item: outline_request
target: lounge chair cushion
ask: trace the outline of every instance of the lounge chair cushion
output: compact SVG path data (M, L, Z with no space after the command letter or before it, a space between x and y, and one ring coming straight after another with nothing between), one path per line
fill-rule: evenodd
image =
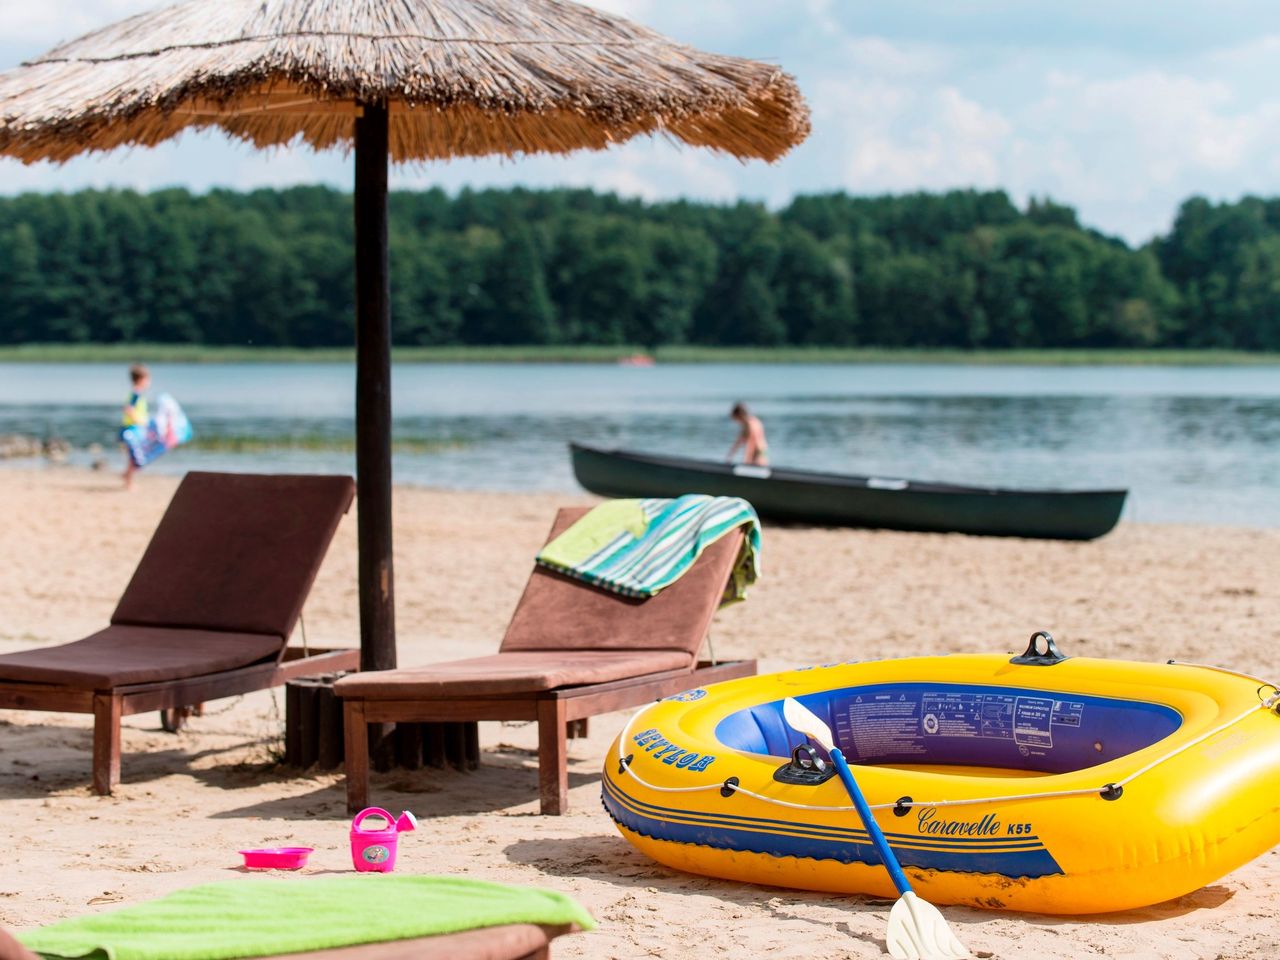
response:
M656 596L645 599L624 597L541 567L535 567L500 647L502 653L538 650L664 650L684 652L691 660L698 654L741 548L742 532L734 531L707 547L691 570ZM549 538L554 538L585 513L585 509L564 509L559 512Z
M523 651L394 670L357 673L341 679L334 688L339 696L381 700L411 700L436 697L457 698L533 694L562 687L601 683L662 672L691 670L693 657L681 651L646 650L626 651L559 650L555 651Z
M284 643L280 636L119 625L113 625L79 641L0 656L0 680L54 684L77 689L103 690L130 684L187 679L277 658Z
M333 535L354 496L354 481L344 476L239 475L191 472L184 478L174 496L111 619L111 623L213 630L249 634L272 634L288 640Z

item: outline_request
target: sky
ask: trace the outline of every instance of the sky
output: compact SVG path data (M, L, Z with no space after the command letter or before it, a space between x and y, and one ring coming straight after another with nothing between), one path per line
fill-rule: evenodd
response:
M833 191L873 194L970 187L1006 189L1018 203L1043 195L1078 208L1083 222L1138 244L1168 229L1181 201L1195 193L1219 200L1280 191L1280 4L1271 0L866 0L592 0L592 5L632 18L695 47L774 62L795 75L814 112L811 138L777 164L747 163L645 139L604 152L515 160L468 160L395 168L392 187L584 186L652 200L683 197L719 202L745 198L781 207L797 194ZM351 161L340 152L315 153L304 147L261 153L213 133L191 133L164 147L79 158L61 167L0 159L0 194L115 186L149 189L178 185L197 190L321 183L350 188ZM8 69L66 39L160 4L155 0L0 0L0 70Z

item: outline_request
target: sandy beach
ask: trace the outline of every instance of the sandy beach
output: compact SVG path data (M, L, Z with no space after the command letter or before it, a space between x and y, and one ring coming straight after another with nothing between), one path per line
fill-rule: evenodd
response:
M720 612L713 634L718 655L758 657L764 670L845 659L945 652L1021 650L1033 629L1049 629L1068 653L1153 661L1190 659L1280 678L1275 626L1280 620L1280 531L1126 524L1096 543L1076 544L843 530L766 528L763 579L747 602ZM278 691L218 702L177 736L163 733L154 714L125 719L123 781L114 798L97 798L89 791L90 718L78 715L0 712L0 925L20 929L148 898L191 884L241 876L236 851L250 845L314 845L309 875L349 869L342 777L281 768L284 696ZM382 807L415 811L422 828L401 843L401 869L555 888L576 896L600 921L600 931L557 941L559 958L714 957L881 957L888 903L738 885L674 873L647 860L619 836L599 803L599 763L626 718L620 714L593 719L590 738L572 744L572 814L561 818L537 817L534 726L482 724L483 768L471 774L431 770L374 775L373 797ZM117 476L50 469L0 472L0 498L9 508L0 532L0 653L76 639L104 626L176 484L168 478L143 476L134 495L122 493ZM402 489L396 499L396 564L400 662L408 665L493 651L556 507L576 498ZM976 957L1238 958L1272 956L1280 946L1274 919L1280 904L1280 852L1275 850L1209 887L1174 902L1117 916L1068 920L947 907L945 914ZM304 613L308 638L315 645L357 644L355 513L344 521Z

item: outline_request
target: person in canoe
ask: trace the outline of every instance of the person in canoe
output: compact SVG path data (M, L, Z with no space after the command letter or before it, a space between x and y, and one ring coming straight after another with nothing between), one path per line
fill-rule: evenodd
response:
M729 416L739 424L740 431L729 452L728 458L731 462L739 449L743 450L743 463L752 465L763 466L768 465L768 453L764 427L759 418L753 415L743 403L736 403Z

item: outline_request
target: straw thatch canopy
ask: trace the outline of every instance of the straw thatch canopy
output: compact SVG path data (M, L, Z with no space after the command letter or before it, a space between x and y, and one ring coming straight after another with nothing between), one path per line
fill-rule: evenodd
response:
M218 127L261 148L301 140L317 148L349 145L360 103L386 102L390 112L390 156L396 161L421 161L459 156L561 153L583 148L599 149L641 134L658 134L739 157L775 160L808 135L808 111L793 79L774 65L697 51L626 20L565 0L193 0L129 19L69 42L0 76L0 153L26 161L65 160L79 153L128 145L155 145L188 128Z

